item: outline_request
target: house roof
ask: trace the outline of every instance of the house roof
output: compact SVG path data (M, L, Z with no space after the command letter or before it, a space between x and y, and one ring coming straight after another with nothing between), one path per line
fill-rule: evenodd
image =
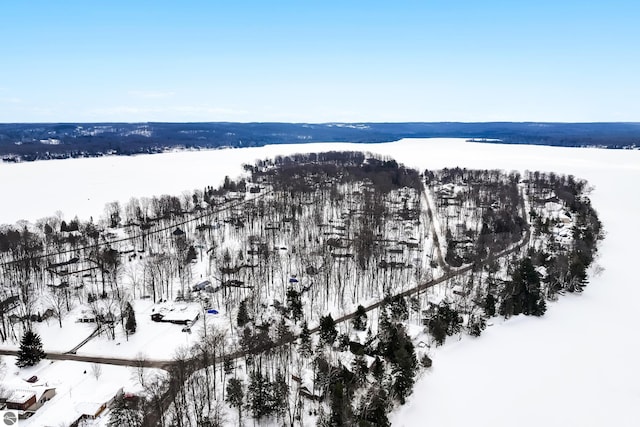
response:
M199 309L192 307L186 307L182 308L177 308L173 310L161 312L164 315L163 320L170 321L194 321L199 317L200 311Z
M96 317L96 315L94 311L89 309L82 309L79 317L77 318L82 319L95 319Z
M32 389L36 396L36 400L38 400L38 402L41 398L47 391L52 390L55 392L56 388L54 387L33 387L33 389Z
M151 318L158 317L166 321L195 321L199 317L201 309L198 306L186 304L168 304L157 307L155 314L154 312Z
M25 390L14 390L7 399L7 403L23 404L27 402L32 398L35 397L35 393L33 391Z
M16 304L19 302L19 297L16 295L12 295L4 300L4 301L0 302L0 311L4 312L5 311L11 308Z
M104 403L92 402L80 402L75 405L76 410L80 415L97 416L103 408Z

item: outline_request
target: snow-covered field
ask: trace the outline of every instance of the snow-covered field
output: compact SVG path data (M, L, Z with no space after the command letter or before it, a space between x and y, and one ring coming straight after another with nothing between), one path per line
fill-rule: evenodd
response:
M20 219L35 220L62 210L65 218L101 216L105 203L115 200L126 202L130 196L150 196L156 194L179 194L183 191L221 183L225 175L233 177L241 173L241 163L252 163L255 159L288 153L352 149L386 154L407 165L421 169L459 166L468 168L554 171L588 179L595 189L591 197L607 232L598 263L606 270L594 278L583 294L566 296L551 304L544 318L513 318L504 323L496 322L478 339L450 340L433 355L434 367L419 380L407 405L395 411L392 417L394 425L473 426L541 425L550 426L637 425L636 407L640 407L640 345L635 323L636 311L640 306L640 289L633 270L637 256L635 248L640 239L637 219L640 214L640 199L637 188L640 183L640 151L632 151L481 144L452 139L414 140L384 144L320 144L284 145L242 149L169 153L147 156L76 159L16 164L0 164L0 195L3 201L0 223L13 223ZM93 353L98 349L82 349Z

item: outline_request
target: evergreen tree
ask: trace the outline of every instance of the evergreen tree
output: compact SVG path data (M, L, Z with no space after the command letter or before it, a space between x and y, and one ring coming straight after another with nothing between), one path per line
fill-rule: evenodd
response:
M270 394L271 398L270 407L270 411L274 412L279 415L283 416L287 408L289 401L288 399L289 395L289 388L284 375L280 370L278 370L274 381L270 383Z
M345 333L338 335L338 350L341 351L345 351L349 350L350 346L350 341L349 336Z
M545 298L542 296L540 296L537 303L534 308L534 311L531 313L535 316L541 316L545 313L547 308Z
M294 341L294 336L289 327L285 322L283 317L276 327L276 332L277 342L284 343L288 343Z
M237 320L238 327L242 327L246 325L250 320L248 312L246 305L246 299L242 301L241 301L238 309Z
M528 257L521 260L517 267L512 274L512 280L505 283L505 286L502 292L502 300L499 307L499 313L506 318L511 316L520 314L542 316L546 310L546 303L540 289L540 275L535 269L531 258Z
M290 313L292 319L296 322L302 318L303 311L302 310L302 302L300 297L300 293L292 288L289 288L286 295L287 299L288 310Z
M426 368L430 368L432 365L432 359L426 354L422 357L421 362L422 366L423 366Z
M119 427L123 426L134 427L141 427L143 424L143 419L142 414L138 408L128 406L124 396L118 396L114 401L109 416L108 427Z
M461 331L463 319L455 308L451 308L448 303L442 303L438 310L438 315L442 317L447 326L447 335L451 336Z
M232 407L237 407L239 420L241 421L242 417L242 411L244 395L244 388L242 380L235 378L231 378L227 384L226 393L227 393L226 400Z
M447 336L460 332L462 325L462 318L455 308L451 308L449 304L445 302L439 304L435 310L435 314L430 318L427 325L429 332L434 338L437 345L443 344Z
M487 293L483 303L483 308L486 316L491 317L495 315L496 313L496 300L494 296L490 293Z
M378 383L381 383L383 378L385 369L383 360L378 356L376 356L375 360L372 366L372 374Z
M312 352L311 336L306 320L302 324L302 330L300 336L300 343L299 345L300 353L303 357L307 357L311 356Z
M129 302L127 302L125 310L126 314L126 320L125 329L127 333L127 334L131 334L135 333L137 328L137 324L135 316L135 312L133 308Z
M540 296L540 276L533 264L531 258L527 257L522 260L519 267L513 274L512 279L520 290L519 300L522 311L525 315L531 315L537 312Z
M20 345L17 357L16 366L21 368L27 366L33 366L46 356L42 348L42 343L39 335L28 329L23 336Z
M338 333L335 327L335 322L330 313L328 315L320 318L320 340L326 344L332 345L335 341L337 337Z
M481 335L482 331L486 328L486 322L484 318L480 315L470 315L468 320L467 329L470 335L477 337Z
M387 416L388 396L385 390L378 385L373 385L367 392L366 396L362 399L358 408L357 419L359 427L389 427L391 424Z
M441 319L436 316L429 319L428 324L428 329L430 333L434 339L437 345L441 345L445 342L447 334L446 331L446 324L443 323Z
M341 381L337 381L330 385L330 402L331 412L329 422L331 426L344 426L349 425L352 418L351 397L346 385Z
M332 375L334 368L330 364L325 358L323 353L319 351L313 361L313 364L315 375L313 388L320 390L320 394L324 394L325 391L329 388Z
M367 316L365 308L361 305L358 305L357 309L356 314L353 320L353 328L359 331L364 331L366 328L367 320Z
M392 363L392 368L393 380L392 389L394 394L398 399L401 404L405 404L405 398L411 393L417 368L417 360L414 347L412 341L408 336L402 324L397 324L394 340L395 344L390 362Z
M247 393L248 405L254 418L259 419L272 413L272 409L271 405L272 401L271 391L271 387L267 377L259 371L250 374L250 380Z
M405 297L399 296L395 296L390 298L384 298L390 308L393 321L404 321L408 319L409 312L407 303Z
M365 359L363 355L356 355L353 360L351 365L351 369L354 374L354 378L357 384L361 385L366 383L368 368Z

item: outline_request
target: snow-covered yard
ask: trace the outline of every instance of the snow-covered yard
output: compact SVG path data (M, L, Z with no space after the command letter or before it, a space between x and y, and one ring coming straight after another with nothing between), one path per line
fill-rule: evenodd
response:
M98 365L82 362L44 360L32 367L20 369L15 367L15 357L4 357L6 371L1 383L4 390L9 391L17 390L25 394L33 393L37 396L41 396L44 390L54 389L52 395L31 417L20 421L20 426L35 427L68 425L83 415L100 411L100 415L90 425L105 426L108 419L108 408L100 409L104 404L110 401L119 393L139 394L143 390L137 379L138 375L134 368L108 365ZM146 376L160 374L161 370L145 369ZM26 380L36 375L37 381L30 383Z
M142 357L149 360L172 360L178 347L190 347L201 337L205 319L208 329L214 326L220 329L228 329L229 320L220 311L217 315L200 313L201 309L197 303L190 303L190 310L200 314L199 318L191 328L191 332L183 332L184 325L151 321L151 315L157 307L149 300L136 300L135 305L137 324L137 331L127 338L120 326L116 328L116 339L112 340L104 334L91 340L78 351L77 355L94 356L112 356L122 358L134 358Z

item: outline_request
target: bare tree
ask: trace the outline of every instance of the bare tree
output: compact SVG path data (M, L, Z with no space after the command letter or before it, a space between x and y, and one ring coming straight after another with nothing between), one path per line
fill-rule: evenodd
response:
M60 329L62 327L62 318L65 312L66 305L65 303L65 299L62 294L62 291L57 289L52 289L51 293L46 296L46 300L48 308L52 310L54 315L58 320Z
M91 373L98 381L102 373L102 365L98 363L92 363L91 366L90 371L91 369Z
M147 378L147 374L145 368L147 361L146 356L143 352L138 352L135 358L136 362L135 363L135 372L136 378L139 384L144 388L146 387Z
M106 222L109 227L114 228L119 227L122 217L122 210L119 202L115 201L106 204L104 209L105 217Z
M131 284L132 295L135 300L136 297L136 291L140 286L140 285L144 283L143 278L137 265L129 263L125 267L123 272L126 279Z
M166 379L159 375L152 375L145 383L145 393L148 400L151 411L149 413L156 417L159 425L164 425L166 408L164 404L164 398L168 385Z

